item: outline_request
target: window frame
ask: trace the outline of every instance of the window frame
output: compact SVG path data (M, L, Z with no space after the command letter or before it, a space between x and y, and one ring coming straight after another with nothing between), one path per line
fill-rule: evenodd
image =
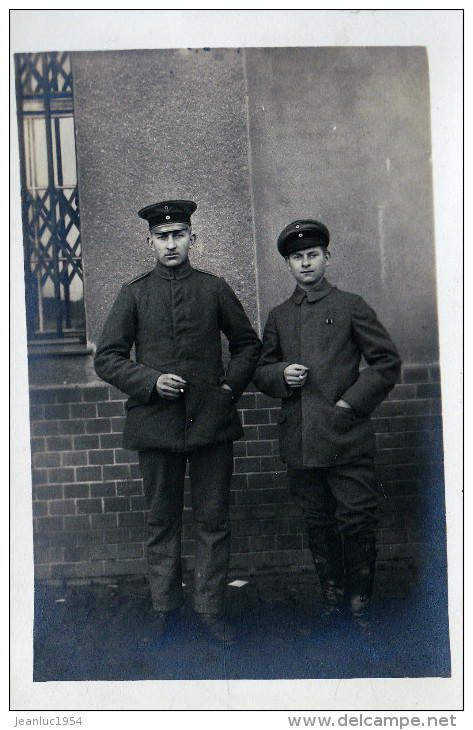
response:
M19 144L21 198L28 351L29 355L44 355L79 354L91 352L86 343L85 285L83 269L76 151L71 56L67 52L15 53L15 74ZM47 187L44 180L35 187L31 173L33 156L39 148L34 148L34 133L27 141L25 133L27 120L35 117L44 120L44 129L46 161L43 160L43 177L47 166ZM69 169L76 173L74 182L64 180L61 140L61 119L72 118L73 156L69 156ZM43 303L45 285L54 291L54 295L47 297L50 310L45 326ZM80 297L71 299L71 282L75 288L80 281ZM73 320L78 317L80 327Z

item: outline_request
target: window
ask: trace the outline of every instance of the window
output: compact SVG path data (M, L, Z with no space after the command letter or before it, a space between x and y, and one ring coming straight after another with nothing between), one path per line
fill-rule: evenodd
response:
M29 349L31 353L48 351L61 353L74 352L85 340L85 312L77 179L71 61L68 53L39 53L35 54L16 54L15 62L20 155L20 165L27 322Z

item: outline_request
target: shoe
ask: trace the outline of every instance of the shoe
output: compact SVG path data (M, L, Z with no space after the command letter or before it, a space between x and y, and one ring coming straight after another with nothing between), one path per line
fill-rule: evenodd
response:
M153 611L151 617L141 641L141 648L148 648L161 645L169 635L170 621L170 617L171 611Z
M201 613L199 615L201 623L208 637L220 643L224 643L227 647L236 644L236 636L231 626L225 619L223 613Z

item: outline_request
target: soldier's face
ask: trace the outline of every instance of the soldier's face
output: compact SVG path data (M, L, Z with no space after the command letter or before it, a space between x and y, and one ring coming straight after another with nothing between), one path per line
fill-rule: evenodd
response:
M321 246L314 247L297 251L286 258L286 262L289 270L302 288L311 288L321 282L324 276L329 257L327 251Z
M184 223L174 223L158 226L150 230L149 237L150 246L156 254L158 261L165 266L170 267L175 267L180 265L187 259L190 246L195 239L195 235L192 235L190 226Z

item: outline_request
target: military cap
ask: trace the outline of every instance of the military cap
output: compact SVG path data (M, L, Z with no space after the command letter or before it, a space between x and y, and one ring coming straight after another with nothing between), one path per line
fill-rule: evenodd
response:
M197 206L195 202L188 200L169 200L167 201L159 202L145 207L139 210L138 215L142 218L148 221L150 229L159 225L164 225L172 223L185 223L190 224L190 220L192 213L196 210Z
M317 246L322 246L326 248L329 244L330 236L329 232L325 225L315 220L306 219L304 220L297 220L289 224L280 234L277 241L278 250L282 256L286 257L297 251Z

